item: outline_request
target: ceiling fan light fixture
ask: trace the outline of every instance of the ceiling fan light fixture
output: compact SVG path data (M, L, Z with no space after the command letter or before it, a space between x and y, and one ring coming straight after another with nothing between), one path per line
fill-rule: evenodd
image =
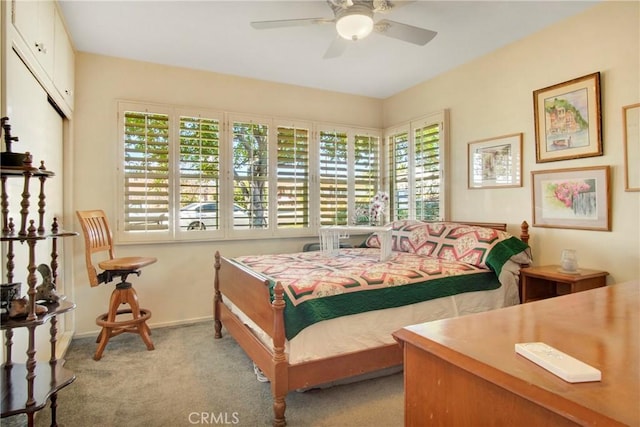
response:
M365 8L357 8L354 5L344 12L336 21L336 30L341 37L348 40L357 40L367 37L372 31L374 26L372 10Z

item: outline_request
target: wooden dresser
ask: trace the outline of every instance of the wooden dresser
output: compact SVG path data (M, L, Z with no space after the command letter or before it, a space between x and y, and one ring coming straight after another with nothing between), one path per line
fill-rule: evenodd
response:
M589 425L608 426L625 425L640 426L640 282L634 281L478 314L408 326L393 334L403 347L405 376L405 426L498 426L503 425L550 426ZM601 370L603 380L596 382L570 384L514 352L515 342L544 342Z

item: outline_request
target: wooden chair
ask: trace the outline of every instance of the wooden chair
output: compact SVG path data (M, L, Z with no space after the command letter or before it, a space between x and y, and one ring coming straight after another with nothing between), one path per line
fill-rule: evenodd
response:
M120 280L111 295L108 312L102 314L96 318L96 323L102 328L97 340L98 346L93 360L99 360L110 338L128 332L139 334L149 350L153 350L154 346L150 338L151 332L146 322L151 316L151 311L139 307L137 294L132 285L126 281L128 275L133 274L140 275L140 269L157 261L154 257L133 257L115 258L112 236L105 213L101 210L76 211L84 235L86 264L90 285L94 287L102 283L108 283L119 276ZM98 273L93 260L94 253L108 253L108 259L98 262L97 266L104 271ZM127 304L130 308L118 309L121 304ZM133 317L122 316L130 313Z

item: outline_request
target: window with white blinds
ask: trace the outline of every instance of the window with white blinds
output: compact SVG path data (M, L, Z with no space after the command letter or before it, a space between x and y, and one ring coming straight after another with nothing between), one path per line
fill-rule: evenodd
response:
M178 226L180 231L213 230L219 229L221 216L219 210L220 202L220 120L193 115L179 115L179 122L179 210L179 221Z
M356 211L364 209L367 215L370 202L378 191L382 190L381 173L381 158L380 135L364 133L356 129L348 129L334 130L319 130L319 144L320 226L354 224L356 220Z
M319 138L319 156L320 168L319 172L320 194L320 226L337 225L347 225L348 219L348 146L347 132L329 131L320 131Z
M415 173L414 177L416 190L415 194L416 218L421 220L434 221L442 218L440 210L441 190L441 158L440 123L425 124L414 130L415 158Z
M391 211L394 219L417 219L431 221L447 219L446 204L446 192L444 187L446 143L446 112L441 112L412 122L406 125L390 130L388 135L390 171L389 176L391 195Z
M232 132L233 197L234 206L233 229L268 228L269 222L269 124L250 121L234 121L231 126Z
M310 169L310 129L293 126L277 126L277 166L276 170L277 178L277 228L308 228L310 224Z
M381 137L378 130L336 129L330 125L186 108L163 105L120 101L118 107L121 166L119 170L120 188L116 236L119 242L224 239L317 235L317 226L350 224L356 206L368 204L381 186Z
M145 111L125 110L122 114L123 152L124 150L123 173L124 184L123 193L123 227L126 232L164 230L169 229L170 211L170 136L169 115Z
M390 195L392 218L399 220L410 218L410 201L411 197L410 176L410 168L409 135L409 131L400 131L389 136L390 158L390 191Z
M381 168L380 155L381 149L379 136L361 135L356 134L354 144L354 155L353 170L355 183L354 187L356 207L367 207L381 186L380 178L381 174Z

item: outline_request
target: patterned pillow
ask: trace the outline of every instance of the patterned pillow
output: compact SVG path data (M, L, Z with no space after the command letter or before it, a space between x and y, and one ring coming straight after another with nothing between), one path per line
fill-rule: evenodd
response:
M488 268L486 261L492 249L501 242L514 238L511 234L490 228L445 222L428 223L426 236L421 236L418 242L418 236L414 236L414 244L417 249L415 253L422 255L430 255L444 260L464 262L482 268Z
M482 268L490 268L498 272L506 260L526 250L528 246L518 239L506 232L484 227L447 222L426 222L414 220L395 221L392 226L392 251L415 253L424 256L431 256L445 260L464 262ZM365 242L365 247L380 247L379 237L373 234ZM527 251L527 259L530 256Z
M392 223L392 229L391 233L392 237L392 250L399 252L416 252L416 249L411 241L413 235L420 236L428 231L425 229L426 223L418 220L399 220ZM377 234L372 234L365 240L364 245L365 247L378 248L380 247L380 241Z

